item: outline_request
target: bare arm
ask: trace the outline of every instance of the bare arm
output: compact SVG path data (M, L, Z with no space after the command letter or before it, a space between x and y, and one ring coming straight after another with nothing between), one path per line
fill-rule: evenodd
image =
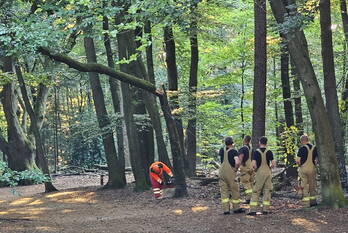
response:
M252 165L254 170L258 169L257 168L257 165L256 160L252 160Z
M276 166L276 162L277 161L273 160L271 162L271 168L274 168Z
M239 157L238 157L240 162L243 161L244 155L242 152L240 155L239 153Z
M234 156L235 164L235 168L238 169L240 165L240 159L236 156L235 158Z

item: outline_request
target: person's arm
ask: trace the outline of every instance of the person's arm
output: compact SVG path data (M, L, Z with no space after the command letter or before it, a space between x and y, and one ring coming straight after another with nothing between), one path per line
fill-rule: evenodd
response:
M276 162L274 158L273 152L271 151L269 151L270 155L270 159L271 163L270 161L270 167L271 169L275 167L276 166Z
M238 154L239 152L239 158L238 156L240 163L243 161L244 157L243 147L239 149Z
M252 160L252 165L254 170L257 170L257 164L256 160Z
M301 147L298 152L297 155L296 159L294 160L296 160L296 164L299 166L301 166L301 157L303 156L304 150L303 152L304 147Z
M316 166L318 164L319 160L318 156L317 147L315 147L313 151L314 163Z
M257 151L254 151L252 155L253 155L252 158L253 156L252 161L252 166L254 170L257 170L257 163L256 159L257 155Z
M235 167L237 170L240 166L240 161L238 156L236 156L234 157L235 163Z
M150 176L154 179L159 183L162 184L163 182L161 178L155 173L154 172L150 172Z
M277 161L273 160L271 162L271 169L275 167L276 166L276 162Z
M173 174L169 167L163 163L162 164L163 166L163 170L171 177L173 177Z

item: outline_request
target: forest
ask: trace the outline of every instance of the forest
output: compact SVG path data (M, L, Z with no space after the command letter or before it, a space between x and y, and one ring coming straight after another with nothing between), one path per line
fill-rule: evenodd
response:
M221 232L232 228L242 232L257 232L261 229L270 232L343 232L347 230L348 180L347 176L348 122L348 17L346 0L92 0L0 0L0 232ZM227 217L222 215L218 173L224 163L220 159L219 150L225 146L225 137L232 137L237 151L242 147L246 135L251 135L252 154L259 146L259 140L263 135L268 138L267 148L272 151L277 165L272 171L273 188L270 215L261 216L233 215ZM318 151L318 159L314 179L318 192L318 205L306 208L301 205L301 175L298 152L302 145L299 138L305 134ZM156 161L162 161L173 173L173 187L167 189L163 199L157 200L150 167ZM240 185L241 199L245 199L246 186ZM241 169L235 180L242 180ZM244 203L242 207L248 210L250 206Z

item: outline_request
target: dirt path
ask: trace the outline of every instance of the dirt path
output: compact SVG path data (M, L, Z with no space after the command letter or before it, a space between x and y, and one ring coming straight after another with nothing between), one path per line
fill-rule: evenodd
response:
M39 190L39 186L21 187L20 189L27 190L25 196L17 197L10 196L0 202L0 232L5 233L64 232L70 233L135 232L162 232L196 232L269 232L273 233L286 232L323 232L348 233L348 209L332 210L306 210L300 209L296 200L275 198L273 202L273 215L253 217L242 214L225 216L221 214L219 200L216 196L216 186L211 185L201 188L191 186L190 190L191 196L184 199L165 199L159 202L153 200L150 191L142 193L133 193L131 187L121 190L99 190L95 187L72 188L49 194L31 194ZM96 186L100 180L92 178L82 178L70 177L54 182L64 187L81 185L83 179L86 185L92 183ZM9 190L1 189L0 196Z

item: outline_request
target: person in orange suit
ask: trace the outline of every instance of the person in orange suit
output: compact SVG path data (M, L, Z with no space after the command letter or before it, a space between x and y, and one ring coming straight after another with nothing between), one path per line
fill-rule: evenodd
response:
M153 163L152 163L149 169L149 172L151 184L154 194L155 198L158 199L162 199L163 195L163 189L165 188L164 179L164 172L170 176L170 178L173 178L173 174L169 167L162 162L158 161Z

